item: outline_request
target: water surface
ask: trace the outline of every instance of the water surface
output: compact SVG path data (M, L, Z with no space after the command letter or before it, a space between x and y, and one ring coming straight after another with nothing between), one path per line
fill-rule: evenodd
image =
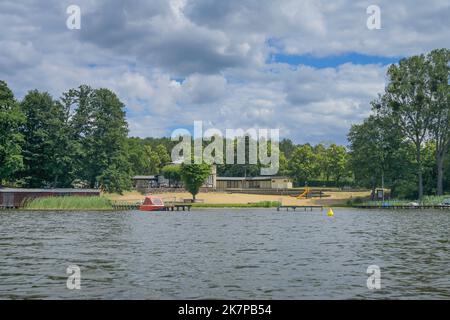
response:
M325 211L287 213L269 209L232 210L227 209L167 213L119 212L59 212L0 212L0 299L214 299L218 298L237 299L373 299L386 298L391 299L450 298L450 276L449 211L387 211L336 209L334 218L327 217ZM368 290L366 283L368 276L365 271L369 265L378 265L381 270L381 290ZM78 265L81 270L81 290L68 290L66 268L70 265Z

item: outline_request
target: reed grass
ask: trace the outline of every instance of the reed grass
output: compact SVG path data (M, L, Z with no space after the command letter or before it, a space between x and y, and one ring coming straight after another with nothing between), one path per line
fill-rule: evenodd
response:
M361 205L372 206L370 205L377 206L387 205L392 206L398 206L407 205L411 203L411 202L415 202L420 203L424 205L438 205L442 204L443 200L450 199L450 195L445 195L443 196L424 196L422 201L416 200L402 200L396 199L381 201L367 201L360 203Z
M25 203L25 209L34 210L101 210L112 210L112 204L111 200L101 196L89 196L85 197L81 196L64 196L62 197L49 197L37 198L32 200Z

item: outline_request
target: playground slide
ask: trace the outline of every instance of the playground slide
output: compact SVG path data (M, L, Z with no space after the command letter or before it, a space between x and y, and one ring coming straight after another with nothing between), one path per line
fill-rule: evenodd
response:
M306 198L310 191L311 190L307 187L306 187L303 193L300 194L296 196L292 196L295 197L298 199Z

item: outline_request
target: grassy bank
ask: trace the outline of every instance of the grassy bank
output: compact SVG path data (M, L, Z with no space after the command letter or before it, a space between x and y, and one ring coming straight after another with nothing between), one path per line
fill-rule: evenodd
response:
M251 203L226 203L222 204L206 203L193 203L192 206L194 208L269 208L278 207L281 203L277 201L259 201L261 202Z
M415 200L394 199L382 201L361 201L363 200L358 201L357 199L353 199L353 201L349 201L346 203L350 206L360 206L358 205L367 206L381 206L385 205L394 206L403 206L408 205L414 202L416 203L420 203L423 205L440 205L445 199L450 199L450 195L446 195L442 196L424 196L423 201Z
M24 208L28 210L81 210L88 210L92 211L97 210L112 210L112 201L104 197L95 196L91 197L71 196L67 196L65 197L52 197L38 198L30 201L26 203Z

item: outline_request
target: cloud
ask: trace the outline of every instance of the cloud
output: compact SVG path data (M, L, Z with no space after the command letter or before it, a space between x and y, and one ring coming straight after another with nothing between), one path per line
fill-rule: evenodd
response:
M381 9L382 29L370 31L366 27L366 9L372 1L248 0L213 1L209 0L78 0L82 13L81 30L67 30L66 25L66 9L73 1L1 0L0 6L0 79L6 80L19 98L23 97L27 90L35 88L49 92L58 98L62 92L84 83L114 90L127 106L127 115L132 135L147 136L169 135L173 128L193 126L193 120L204 120L205 126L222 128L280 128L282 137L291 138L297 142L318 142L324 140L345 143L349 126L360 121L370 110L370 100L384 89L386 64L360 64L355 59L327 67L317 68L296 63L283 63L270 60L275 55L310 55L316 60L333 61L333 57L341 54L356 53L347 56L380 56L380 62L387 57L407 56L440 47L450 47L449 2L444 0L393 2L385 0L377 1Z
M112 1L101 1L99 6L84 17L84 26L81 30L80 40L92 43L100 47L107 48L121 55L132 55L144 64L161 67L177 75L184 76L193 73L214 73L227 68L241 66L251 61L252 57L249 53L248 44L236 42L223 30L206 28L198 25L186 18L183 11L184 1L177 0L152 2L137 0L132 2L116 0Z

